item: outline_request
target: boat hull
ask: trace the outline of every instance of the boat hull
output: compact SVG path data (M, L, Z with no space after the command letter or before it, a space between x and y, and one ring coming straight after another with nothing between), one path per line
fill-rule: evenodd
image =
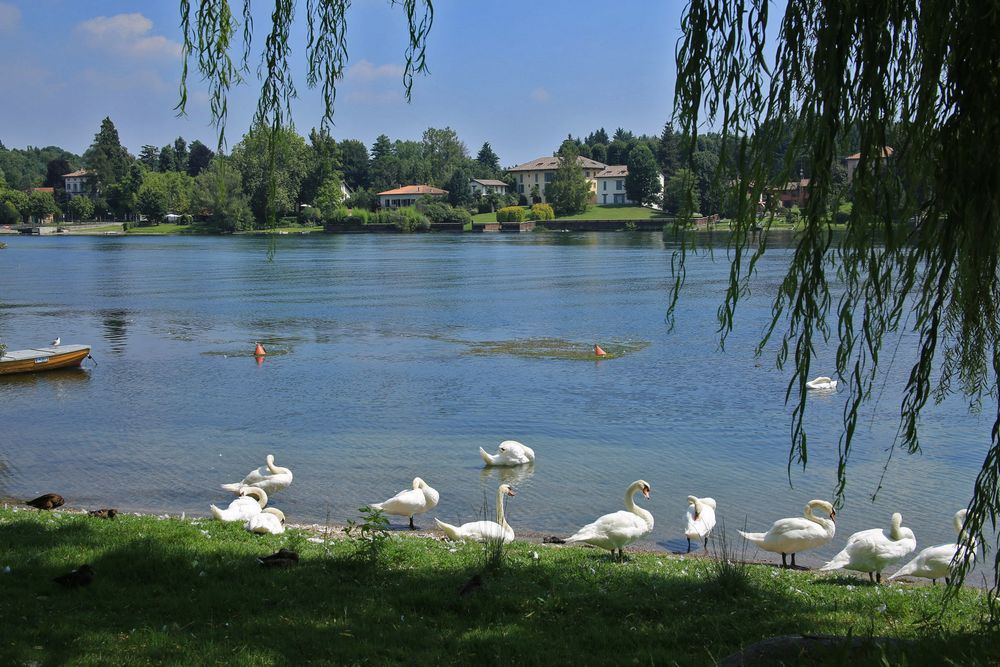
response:
M83 360L89 356L91 347L77 345L64 348L43 348L10 352L0 358L0 375L19 373L40 372L81 366Z

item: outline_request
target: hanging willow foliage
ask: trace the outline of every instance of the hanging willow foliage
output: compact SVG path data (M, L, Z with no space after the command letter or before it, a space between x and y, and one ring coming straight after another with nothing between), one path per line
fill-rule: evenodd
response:
M677 51L676 116L693 143L700 125L707 122L721 131L735 175L730 285L719 313L722 341L732 328L737 305L749 288L754 266L766 249L766 234L754 235L756 201L770 183L787 181L793 169L789 160L778 179L770 178L774 146L780 137L791 138L786 155L805 155L812 171L803 229L772 307L772 318L758 351L772 338L779 341L778 366L792 357L793 369L786 399L794 401L789 464L807 462L808 449L803 420L808 394L805 387L817 343L835 337L837 372L849 389L839 450L837 501L843 503L848 462L860 412L886 362L881 357L906 331L917 334L917 359L911 368L900 408L899 446L911 453L920 451L919 420L926 403L959 391L976 410L986 398L997 410L984 462L972 490L964 541L982 543L987 522L995 530L1000 504L1000 407L997 386L1000 357L998 334L1000 223L1000 51L1000 5L974 0L788 0L772 56L764 49L769 15L767 0L689 0ZM831 234L831 202L837 141L849 130L859 133L861 158L853 175L854 208L842 237ZM682 250L673 298L684 281ZM1000 550L994 556L995 579L1000 580ZM959 585L972 565L960 562ZM832 295L828 275L844 286Z

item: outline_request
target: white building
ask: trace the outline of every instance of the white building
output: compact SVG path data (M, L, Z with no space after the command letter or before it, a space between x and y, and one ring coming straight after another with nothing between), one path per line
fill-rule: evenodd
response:
M625 183L628 175L628 168L624 165L611 165L596 174L596 203L601 205L610 204L641 204L641 202L634 202L629 199L626 193ZM657 173L662 193L664 182L662 173Z
M560 157L542 157L508 169L509 172L515 175L516 181L517 194L525 196L530 201L533 188L538 185L538 191L542 202L546 202L545 191L546 185L552 181L561 161ZM584 175L591 187L591 203L597 203L595 197L596 177L599 172L607 168L607 165L578 155L577 161L583 169Z
M474 178L470 180L470 192L473 196L477 195L498 194L502 195L506 193L508 185L503 181L492 179L476 179Z
M416 205L417 201L425 197L448 196L448 191L427 185L408 185L402 187L378 193L379 205L380 208L396 208Z
M96 173L86 170L79 170L61 176L64 180L64 189L68 199L79 195L94 196L96 188Z

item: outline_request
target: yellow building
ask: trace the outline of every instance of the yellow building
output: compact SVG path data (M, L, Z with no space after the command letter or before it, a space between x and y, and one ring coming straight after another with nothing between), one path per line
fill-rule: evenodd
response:
M547 202L545 195L546 185L552 181L561 162L561 157L541 157L506 170L516 176L516 193L525 197L531 202L531 194L535 186L538 186L538 191L542 202ZM591 192L590 203L596 203L597 174L609 167L605 164L578 155L577 161L583 169L584 175L590 185Z

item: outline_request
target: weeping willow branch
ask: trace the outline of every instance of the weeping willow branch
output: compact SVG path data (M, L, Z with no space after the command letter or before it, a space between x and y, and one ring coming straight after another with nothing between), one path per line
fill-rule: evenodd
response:
M719 312L720 342L733 330L738 303L747 294L755 264L767 249L764 239L754 243L751 232L759 225L754 204L768 187L785 183L794 173L794 157L803 155L811 173L803 226L757 353L776 340L778 367L792 361L786 401L793 403L789 466L807 463L809 450L804 418L809 403L805 385L818 343L836 339L836 369L848 390L839 445L837 503L846 495L848 463L861 412L882 372L883 346L908 334L919 342L900 405L899 447L911 453L920 451L920 415L927 404L958 392L974 411L990 396L997 412L983 466L973 486L964 540L982 544L987 523L995 529L1000 507L1000 407L997 384L1000 367L1000 266L1000 162L994 156L1000 141L1000 83L995 64L1000 61L1000 10L975 0L868 0L859 3L788 0L771 57L765 48L769 17L767 0L689 0L677 49L676 118L693 146L699 130L706 123L720 130L727 155L716 178L725 177L735 200L729 287ZM839 144L852 132L860 146L860 160L853 175L853 207L844 233L834 237L830 220L838 202L834 176ZM677 260L670 318L684 277L684 248ZM784 164L775 172L772 151L783 137L787 143ZM827 278L835 270L839 294L835 299ZM971 564L964 562L954 582L961 584ZM1000 581L1000 550L994 558L995 579Z

